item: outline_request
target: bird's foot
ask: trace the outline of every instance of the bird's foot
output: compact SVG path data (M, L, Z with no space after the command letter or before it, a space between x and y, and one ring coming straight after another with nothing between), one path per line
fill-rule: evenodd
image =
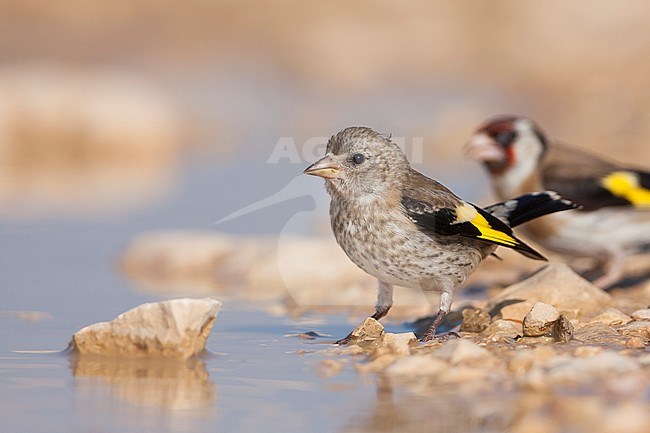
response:
M435 334L435 332L431 333L432 332L427 332L418 340L421 342L437 342L441 343L455 339L460 338L458 334L454 332L448 332L439 334Z
M341 346L345 346L349 344L353 338L352 332L351 334L350 332L347 336L335 342L334 344Z

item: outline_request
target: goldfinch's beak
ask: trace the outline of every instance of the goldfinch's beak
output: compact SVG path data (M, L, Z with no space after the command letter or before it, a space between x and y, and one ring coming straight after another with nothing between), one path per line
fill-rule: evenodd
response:
M326 155L325 157L319 160L304 170L304 174L312 175L321 177L327 179L334 179L340 177L342 167L332 159L331 155Z
M508 158L506 154L496 141L484 133L479 133L474 135L464 147L465 155L470 158L483 162L504 162Z

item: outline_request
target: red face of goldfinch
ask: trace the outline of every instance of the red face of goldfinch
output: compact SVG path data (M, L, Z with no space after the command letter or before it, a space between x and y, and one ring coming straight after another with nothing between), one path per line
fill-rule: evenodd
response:
M499 116L489 120L478 128L476 132L465 147L466 154L473 159L483 162L492 175L501 175L515 167L522 166L532 167L537 164L545 152L547 144L547 139L532 120L523 117L511 116Z

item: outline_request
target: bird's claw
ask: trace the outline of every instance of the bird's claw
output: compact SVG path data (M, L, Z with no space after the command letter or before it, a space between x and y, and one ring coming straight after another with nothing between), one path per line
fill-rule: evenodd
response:
M345 337L335 342L334 344L341 346L345 346L349 344L353 338L352 333L350 333Z
M433 341L441 343L455 339L460 338L458 334L454 332L449 332L438 334L427 332L418 340L421 342L431 342Z

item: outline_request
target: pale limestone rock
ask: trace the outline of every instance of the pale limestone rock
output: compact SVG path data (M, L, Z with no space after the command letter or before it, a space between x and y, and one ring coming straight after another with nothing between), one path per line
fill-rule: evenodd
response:
M633 319L638 320L650 320L650 309L639 309L641 310L634 311L631 316Z
M510 320L496 320L489 325L480 335L486 336L486 340L494 342L512 340L522 335L522 330L520 325Z
M467 363L481 360L485 360L492 357L489 351L475 343L465 339L456 339L444 343L435 353L437 357L448 361L453 365L457 365L463 363Z
M352 332L353 342L369 341L373 341L377 339L382 335L383 331L383 325L372 317L367 317L361 325L357 326Z
M627 357L614 352L605 351L590 357L578 358L574 358L562 355L550 360L547 364L547 377L549 381L557 383L574 382L591 381L597 378L628 373L639 370L639 365L633 358Z
M604 351L603 347L598 346L594 346L582 345L574 350L573 355L577 357L588 357L593 356Z
M477 333L481 332L487 328L490 324L491 319L489 314L485 311L480 309L471 308L467 308L462 311L463 320L460 327L460 331L465 332L473 332Z
M221 306L221 302L211 298L195 299L186 298L143 304L120 315L110 322L100 322L83 328L73 335L70 347L72 351L82 354L128 357L157 357L186 359L203 351L212 326Z
M623 335L630 336L636 336L641 338L647 341L650 341L650 320L645 320L641 321L634 321L616 329Z
M650 353L642 355L643 356L638 357L637 360L641 366L646 367L650 367Z
M538 368L550 359L558 355L552 346L541 345L532 349L524 348L519 348L508 362L508 369L513 373L519 375L525 374L534 368Z
M560 312L572 319L575 314L579 317L590 317L610 304L612 300L611 296L575 273L567 265L559 263L552 263L539 272L525 280L508 287L491 300L488 305L488 309L507 299L522 299L528 301L537 301L552 305Z
M629 401L619 404L614 407L609 407L603 408L604 415L600 417L602 420L600 427L602 433L647 433L650 422L650 413L648 410L647 401L642 401Z
M556 308L551 305L545 304L541 302L537 302L527 314L524 318L523 323L523 332L524 336L540 336L552 333L552 329L555 323L560 317L559 313Z
M520 350L515 352L511 358L508 363L508 370L515 375L520 375L524 374L529 371L532 367L534 363L535 359L534 350Z
M367 363L357 364L354 366L357 371L362 374L366 374L382 372L384 371L398 359L402 359L396 355L392 354L385 354L380 356Z
M409 355L411 351L411 346L417 344L417 338L413 332L406 333L395 334L391 333L384 333L382 337L381 344L382 346L392 353L397 355L404 356Z
M416 355L399 359L386 369L386 373L391 375L408 377L435 376L445 372L450 368L448 363L440 359L430 355Z
M609 326L614 326L628 323L633 319L623 313L619 310L615 308L608 307L604 309L597 315L590 320L590 323L602 323Z
M507 320L513 322L522 322L525 316L531 309L535 305L535 300L523 300L520 302L514 303L507 305L500 309L498 317L504 320Z
M547 335L543 335L541 336L525 336L517 340L517 346L534 346L542 344L543 345L553 344L557 341L553 336Z
M578 323L575 328L574 339L584 344L595 345L606 345L610 346L614 344L624 345L627 338L612 327L601 323L597 322L595 323Z
M636 336L632 336L625 343L626 347L633 349L641 349L645 348L645 342L643 338Z
M493 366L488 367L479 365L455 365L446 373L439 378L441 383L450 384L456 384L464 386L468 385L477 386L488 383L488 379L497 376L497 371L492 368Z

